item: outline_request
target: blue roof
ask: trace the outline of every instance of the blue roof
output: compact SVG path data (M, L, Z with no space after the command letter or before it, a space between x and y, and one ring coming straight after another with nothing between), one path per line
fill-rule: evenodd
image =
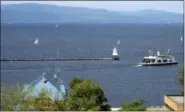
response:
M27 89L31 87L32 90L30 95L33 96L38 96L39 94L40 93L41 93L43 89L46 91L47 91L49 97L53 100L58 100L56 99L60 100L64 99L67 93L66 89L64 85L60 83L58 83L59 85L59 89L57 89L57 87L52 84L52 83L47 80L45 83L44 80L41 75L40 77L39 75L39 77L28 85L25 85L25 89Z

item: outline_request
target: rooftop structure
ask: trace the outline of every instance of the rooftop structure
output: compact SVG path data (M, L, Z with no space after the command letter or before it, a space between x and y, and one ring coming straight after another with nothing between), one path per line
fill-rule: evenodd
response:
M47 95L53 100L61 100L65 98L66 95L67 97L67 92L65 86L60 82L56 82L56 84L52 84L51 82L46 79L45 74L44 72L43 76L40 76L35 80L29 84L25 85L24 88L25 89L31 88L32 90L30 94L32 96L38 96L43 90L47 91Z
M165 106L171 110L178 111L183 111L184 109L184 96L176 95L166 95L165 94L164 99Z

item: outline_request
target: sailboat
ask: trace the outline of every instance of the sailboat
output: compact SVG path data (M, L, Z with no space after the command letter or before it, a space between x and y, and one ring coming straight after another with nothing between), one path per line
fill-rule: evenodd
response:
M183 41L183 37L181 35L181 43Z
M120 44L120 40L118 40L117 42L118 46Z
M58 24L54 26L56 27L57 28L58 28Z
M39 41L37 37L36 40L35 39L34 44L38 45L39 43Z

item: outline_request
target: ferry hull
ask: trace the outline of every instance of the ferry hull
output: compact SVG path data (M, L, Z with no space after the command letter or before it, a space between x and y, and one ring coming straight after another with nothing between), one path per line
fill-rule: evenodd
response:
M139 65L146 66L162 66L171 65L175 65L179 63L177 62L173 62L171 63L161 63L149 64L142 63Z

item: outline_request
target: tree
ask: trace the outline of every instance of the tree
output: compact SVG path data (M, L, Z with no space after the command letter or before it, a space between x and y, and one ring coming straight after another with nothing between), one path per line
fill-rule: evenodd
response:
M71 90L72 89L83 81L85 80L80 78L75 77L75 78L72 79L69 85L70 85Z
M133 101L122 105L120 111L145 111L146 109L146 107L142 106L144 102L144 100L135 100Z
M87 110L96 111L110 111L110 107L112 107L108 104L107 103L107 98L106 98L102 89L100 86L100 85L89 79L85 79L75 78L70 82L71 91L70 89L69 95L66 99L62 104L63 106L59 107L62 109L68 111L89 111Z
M37 110L49 110L47 111L55 110L56 107L53 100L48 96L47 91L43 90L38 96L34 97L30 95L32 88L30 88L24 89L24 87L18 83L10 87L6 85L1 85L1 110L8 111L13 111L18 110L22 111Z
M31 93L31 88L26 90L24 90L23 86L22 86L18 83L14 84L16 85L11 86L11 87L4 84L1 85L1 110L11 111L18 110L24 110L24 111L29 109L29 108L32 103L33 99L33 97L29 96L30 91Z
M184 66L180 68L179 71L179 77L178 78L181 89L181 92L183 96L184 94Z
M47 111L45 110L50 111L54 111L55 110L55 106L54 102L48 95L48 91L42 90L41 94L40 92L38 96L34 98L34 103L33 107L34 105L34 110Z
M66 100L65 99L63 100L58 101L60 100L56 101L55 100L56 109L54 110L61 111L66 111L67 110L66 107Z

